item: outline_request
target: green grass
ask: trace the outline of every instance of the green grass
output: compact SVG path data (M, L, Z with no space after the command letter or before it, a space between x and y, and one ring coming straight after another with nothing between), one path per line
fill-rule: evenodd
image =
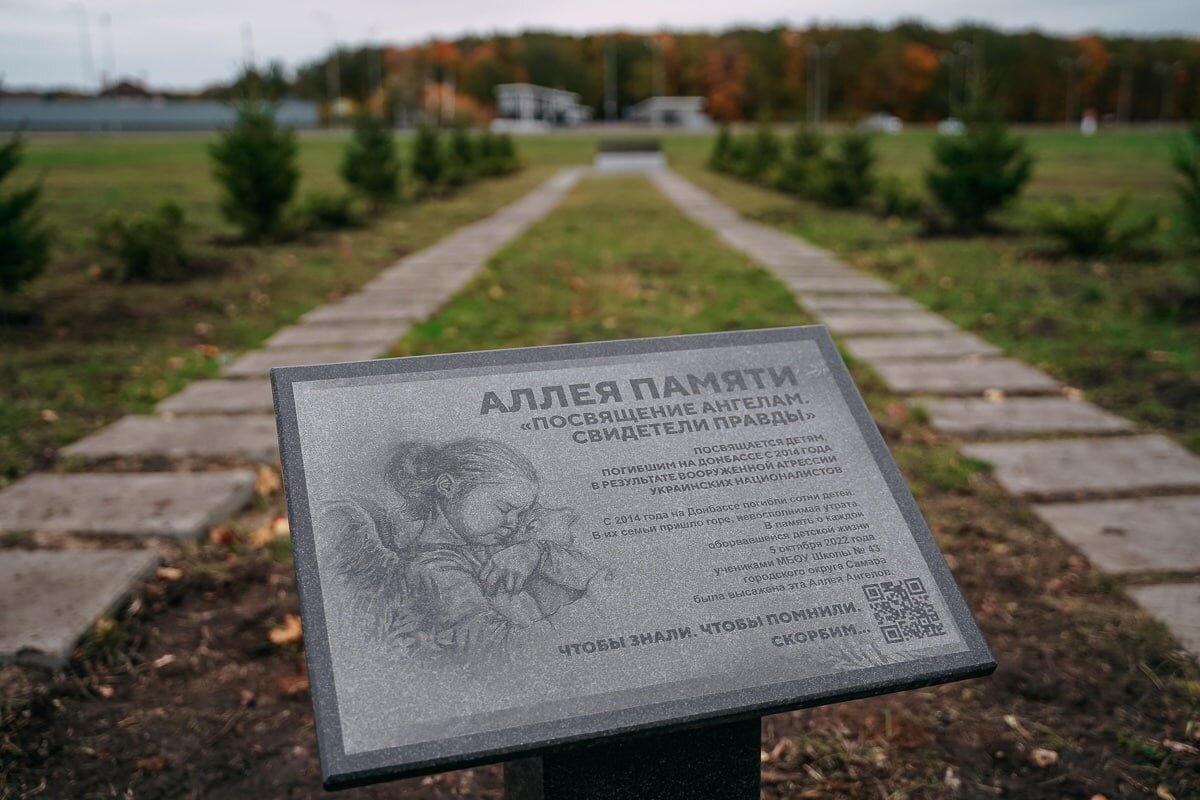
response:
M590 163L598 136L566 134L522 138L517 145L529 168L518 176L476 185L452 198L394 209L369 228L258 248L218 246L213 240L233 232L220 218L206 151L211 135L135 135L108 137L31 137L24 177L44 179L47 216L57 233L52 266L20 298L0 298L0 483L53 461L53 450L129 412L144 412L195 377L215 374L232 354L255 346L277 328L329 298L354 289L405 251L418 249L519 196L560 165ZM1147 306L1170 305L1177 285L1198 269L1197 260L1173 258L1156 264L1042 264L1021 257L1036 241L1025 238L920 241L911 225L886 223L861 213L828 211L709 173L701 167L712 142L707 135L667 135L662 142L674 166L747 214L810 238L897 282L904 290L1026 360L1045 366L1110 408L1176 433L1197 447L1197 326L1146 312ZM638 192L600 204L557 246L526 239L534 271L568 275L554 263L605 263L586 288L563 289L563 279L535 288L541 302L562 314L532 323L528 296L456 300L453 313L421 327L405 346L417 352L530 343L780 324L757 308L759 283L704 270L715 240L692 225L686 237L636 224L654 192ZM1132 190L1136 213L1174 213L1168 157L1176 133L1120 133L1086 139L1066 132L1035 131L1025 134L1038 163L1030 193L1035 198L1070 192L1087 197ZM107 210L147 211L169 197L181 203L190 219L189 243L209 260L228 263L180 284L115 286L97 279L92 239L95 223ZM300 195L340 188L337 170L346 134L302 135ZM929 158L930 132L878 139L882 172L901 175L915 187ZM622 268L626 231L636 231L637 256ZM474 339L462 314L491 320ZM497 271L518 255L510 250L494 265ZM618 181L606 185L617 194L634 185ZM1174 226L1158 238L1173 248ZM572 252L552 258L546 250L564 247Z
M566 199L563 206L528 234L498 254L472 283L433 319L416 327L394 347L394 354L407 355L801 324L807 320L783 285L747 259L719 244L713 233L680 216L642 177L590 178Z
M464 224L493 212L547 178L553 169L538 164L508 178L480 182L448 198L400 206L364 228L259 247L216 245L213 238L233 233L218 217L216 188L209 177L205 136L139 136L111 138L36 138L31 140L26 175L43 174L47 217L57 232L53 258L46 274L19 296L0 299L0 383L0 485L30 470L52 464L55 449L127 413L151 411L155 403L197 377L216 374L233 354L256 346L272 332L314 306L352 290L406 252L425 247ZM95 223L107 210L136 211L151 208L167 198L177 199L188 212L190 244L207 262L194 279L179 283L114 285L99 278L91 243ZM343 136L301 137L302 191L336 189Z
M676 153L675 168L749 217L799 235L832 250L850 262L885 277L925 305L1004 348L1009 354L1045 369L1071 385L1084 389L1092 400L1141 423L1166 430L1200 451L1200 317L1197 313L1200 258L1184 249L1170 226L1156 238L1163 257L1157 260L1054 261L1036 255L1046 247L1038 237L1018 232L1001 237L922 239L914 223L880 219L865 212L831 210L706 170L702 152L693 147ZM1176 213L1167 163L1172 137L1164 134L1114 134L1089 140L1061 133L1028 137L1039 164L1029 198L1005 216L1010 225L1019 225L1039 195L1068 190L1084 197L1136 188L1134 214ZM918 170L927 158L928 135L916 135L881 139L881 172Z

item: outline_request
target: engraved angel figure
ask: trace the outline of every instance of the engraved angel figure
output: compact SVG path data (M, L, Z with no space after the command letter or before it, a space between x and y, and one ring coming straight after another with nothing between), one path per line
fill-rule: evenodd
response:
M438 445L419 442L401 442L386 465L384 477L398 501L392 508L361 497L335 501L323 508L322 522L336 537L337 571L352 592L351 622L368 627L371 635L415 656L473 662L503 656L519 637L548 624L555 613L584 597L591 582L605 570L595 561L571 546L570 525L576 520L573 510L538 505L539 479L530 459L502 442L483 438L465 438Z

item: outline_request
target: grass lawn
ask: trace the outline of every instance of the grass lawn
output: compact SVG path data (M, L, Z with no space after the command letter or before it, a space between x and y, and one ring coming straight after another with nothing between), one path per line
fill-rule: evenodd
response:
M560 165L590 162L598 136L569 134L522 138L518 148L530 167L519 176L477 185L451 199L401 207L368 228L260 248L217 246L213 237L230 232L220 219L206 153L207 135L32 137L25 176L44 175L47 216L58 235L48 274L17 298L0 298L0 484L53 461L53 450L129 412L143 412L193 378L214 374L223 362L321 301L352 289L403 252L421 247L517 197ZM1093 400L1200 448L1200 330L1193 293L1200 260L1175 256L1153 263L1052 263L1024 257L1041 243L1026 237L921 240L911 223L883 222L864 213L830 211L703 170L711 136L673 135L662 138L674 166L748 215L802 235L892 280L917 299L1020 356L1087 390ZM1176 133L1108 133L1089 139L1062 130L1024 133L1038 161L1029 202L1069 192L1091 197L1133 191L1135 213L1175 214L1168 158ZM95 222L108 210L146 211L169 197L181 202L191 220L191 242L204 255L227 263L180 284L115 286L96 277L92 239ZM346 134L302 135L300 153L303 176L300 194L339 189L337 169ZM919 131L878 139L881 172L903 176L915 186L928 159L932 133ZM617 336L626 328L603 329L605 300L592 299L561 335L599 329ZM495 330L518 334L523 306L511 300L511 314ZM1178 252L1177 219L1158 239L1167 251ZM580 247L607 248L581 230ZM684 267L705 254L694 249L676 262ZM680 309L672 324L697 331ZM1193 304L1184 319L1177 305L1188 295ZM427 349L436 331L421 329ZM1020 207L1008 219L1022 221Z
M1200 781L1193 757L1164 743L1190 741L1195 732L1199 674L1159 626L1135 610L1114 582L1104 579L940 437L909 415L864 370L855 374L1001 664L994 677L770 717L764 721L763 796L773 800L808 796L826 798L1105 797L1196 796ZM17 668L0 669L0 682L11 694L0 718L0 748L12 755L0 772L20 794L49 775L48 793L170 795L184 784L195 797L320 796L307 685L297 644L272 645L267 631L298 610L286 551L254 551L247 535L283 505L277 493L234 522L234 533L181 549L170 563L182 572L152 581L130 614L89 645L60 680L37 681ZM549 216L508 247L432 320L413 329L393 350L398 355L801 323L806 319L782 285L677 212L642 178L587 179ZM499 796L500 769L487 766L366 790L357 796L435 799ZM1030 757L1035 747L1055 750L1058 764L1039 768Z
M53 259L45 275L20 296L0 299L0 486L24 472L53 463L53 450L127 413L151 411L155 403L197 377L214 374L238 352L256 346L272 332L313 306L356 288L404 253L427 246L467 222L483 217L525 193L553 172L550 167L536 164L514 176L480 182L447 199L402 205L362 228L261 247L216 245L213 238L231 233L218 216L216 187L209 176L205 136L133 136L108 138L39 137L31 140L26 175L44 174L46 217L57 233ZM190 242L205 259L225 262L218 267L201 268L195 278L181 283L115 285L98 277L91 242L96 221L111 209L129 212L152 208L169 197L181 202L191 223ZM339 189L338 167L345 135L300 137L301 193Z
M1030 209L1053 195L1104 196L1124 191L1134 192L1131 215L1166 215L1168 223L1154 239L1164 256L1158 260L1051 260L1038 256L1048 243L1028 234L970 238L922 238L915 223L880 219L865 212L832 210L706 170L699 142L671 149L675 168L749 217L802 236L891 281L925 305L1004 348L1009 354L1038 366L1086 392L1097 403L1141 423L1167 431L1195 450L1200 450L1200 255L1184 249L1168 161L1173 135L1146 133L1108 134L1089 139L1066 133L1029 134L1030 149L1038 159L1028 196L1002 218L1016 231L1028 221ZM914 181L928 161L930 134L916 134L879 139L881 174L902 174Z

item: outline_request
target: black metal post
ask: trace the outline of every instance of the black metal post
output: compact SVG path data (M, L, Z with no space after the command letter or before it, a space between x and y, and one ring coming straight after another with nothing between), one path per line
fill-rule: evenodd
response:
M692 730L657 735L578 749L561 754L512 762L505 765L505 800L750 800L760 797L760 720L754 719Z

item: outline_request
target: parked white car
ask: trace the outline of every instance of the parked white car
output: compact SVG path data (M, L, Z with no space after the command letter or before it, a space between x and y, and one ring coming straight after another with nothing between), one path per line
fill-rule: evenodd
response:
M859 126L860 130L873 133L896 134L900 133L903 129L903 122L897 117L891 114L884 112L879 112L863 120Z
M956 118L946 118L937 123L936 130L939 135L956 136L963 135L966 131L966 126L962 121Z

